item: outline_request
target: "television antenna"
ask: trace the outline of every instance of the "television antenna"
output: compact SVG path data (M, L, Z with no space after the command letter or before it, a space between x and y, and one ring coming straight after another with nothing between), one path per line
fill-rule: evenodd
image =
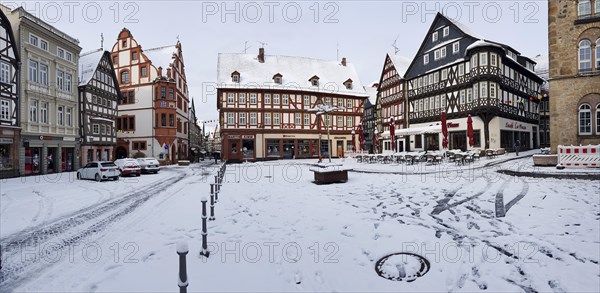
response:
M397 41L399 37L399 34L395 39L392 45L392 46L394 49L394 54L397 55L400 50L397 45Z

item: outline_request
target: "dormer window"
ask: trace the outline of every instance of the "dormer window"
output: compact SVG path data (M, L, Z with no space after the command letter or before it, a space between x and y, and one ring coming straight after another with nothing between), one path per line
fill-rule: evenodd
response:
M447 26L443 28L443 36L446 37L449 35L449 27Z
M312 86L319 86L319 77L315 75L315 76L312 77L308 80L310 81Z
M278 84L282 84L282 75L279 73L278 73L274 75L273 78L274 83Z
M235 71L231 74L232 82L237 83L241 82L240 81L240 73L236 71Z
M354 82L350 79L346 80L343 84L345 86L347 90L351 90L353 88L352 86L352 82Z

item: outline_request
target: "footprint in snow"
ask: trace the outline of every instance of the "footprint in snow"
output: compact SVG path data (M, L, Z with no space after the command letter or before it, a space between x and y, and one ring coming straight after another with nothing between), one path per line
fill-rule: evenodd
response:
M315 279L318 283L323 284L324 282L324 280L323 280L321 271L316 271L315 274Z
M298 271L295 272L294 280L295 284L299 284L298 285L302 283L302 272Z

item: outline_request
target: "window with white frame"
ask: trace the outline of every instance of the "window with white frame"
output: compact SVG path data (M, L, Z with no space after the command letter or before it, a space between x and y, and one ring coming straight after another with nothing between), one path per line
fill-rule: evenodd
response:
M295 113L295 124L299 126L300 126L302 121L301 118L301 114L299 113Z
M435 97L430 97L429 100L430 109L433 110L435 106Z
M304 114L304 125L310 125L310 115L308 114Z
M257 94L255 93L251 93L250 96L250 103L252 104L256 104L257 102Z
M592 65L591 50L591 43L589 40L585 39L579 42L579 70L582 71L587 71L591 70Z
M8 84L11 82L11 71L12 66L9 64L5 62L0 61L0 82Z
M478 66L478 55L476 54L474 54L471 59L471 68L474 68Z
M38 83L38 62L33 60L29 60L29 68L28 73L29 81Z
M426 54L422 57L424 58L423 61L424 65L428 64L429 62L429 54Z
M65 53L65 58L66 60L71 62L73 61L72 58L72 53L71 53L67 51Z
M246 124L246 113L239 113L239 124Z
M439 81L439 76L438 72L434 72L433 75L434 80L434 84L437 84Z
M71 92L72 90L72 75L67 73L65 73L65 81L64 90L68 92Z
M582 135L588 135L592 134L591 119L591 109L590 105L586 104L582 104L579 108L579 134Z
M58 89L63 90L64 90L64 72L60 70L57 70L57 85L56 85Z
M480 65L482 66L486 66L488 65L487 58L488 57L487 52L482 52L484 53L480 53Z
M351 128L354 126L353 123L353 117L351 116L347 116L346 119L346 127Z
M73 126L72 122L72 118L73 108L71 107L66 107L66 125L69 126Z
M48 124L49 123L48 119L48 115L49 103L45 101L42 101L38 104L40 104L40 112L39 110L40 118L40 123Z
M462 63L458 65L458 76L463 76L464 74L464 64Z
M29 41L30 44L37 47L38 45L38 37L32 34L30 34Z
M432 42L436 42L438 39L438 33L437 31L433 33L432 36Z
M441 58L445 58L446 56L446 47L443 47L440 49L441 53Z
M38 81L39 83L44 85L48 85L48 67L46 64L40 63L39 66L39 77Z
M467 102L468 103L472 103L473 99L472 92L473 94L473 89L470 88L466 90Z
M353 103L352 99L347 99L346 102L346 106L348 109L352 109L353 105Z
M443 80L447 80L448 70L449 69L443 69L441 72L441 78L442 82Z
M227 122L230 126L235 124L235 117L234 113L228 113L227 120L228 118Z
M460 42L458 41L454 43L453 44L453 54L455 54L459 53L460 49Z
M245 93L240 93L239 96L239 104L245 104L246 102L246 97Z
M239 83L240 81L240 76L238 75L232 75L232 82Z
M440 55L440 50L438 49L439 50L435 50L434 53L434 60L439 60L441 58Z
M32 122L38 122L38 100L30 100L29 109L29 121Z
M599 70L600 70L600 37L596 42L596 69ZM598 7L597 12L598 13L600 13L600 7ZM600 3L600 0L596 0L597 2L595 3Z
M65 53L64 49L60 48L57 48L57 56L64 59L65 57Z
M282 104L287 105L289 104L289 96L287 94L283 94L285 95L282 95Z
M57 124L60 125L64 125L64 107L62 106L58 106L57 109Z
M234 93L228 93L227 98L227 103L229 104L233 104L234 102Z
M99 124L93 124L92 127L93 134L100 134L100 128Z
M273 121L274 125L279 126L280 124L280 113L273 113Z
M490 98L494 99L495 97L496 99L496 84L494 83L490 83Z
M10 120L11 112L11 103L9 100L5 99L0 99L0 120Z
M440 107L440 95L437 95L435 98L435 109L441 108Z
M274 94L273 99L273 103L276 104L280 104L279 94Z
M250 124L252 125L256 125L257 123L257 114L255 113L250 113Z
M429 105L428 98L425 98L424 101L424 109L425 111L429 110Z
M271 113L265 113L264 116L264 124L267 125L271 125Z
M490 57L490 65L493 66L497 66L497 55L493 53L492 53ZM534 69L532 68L531 68L532 70Z
M578 7L578 16L590 15L591 13L591 1L589 0L579 0ZM596 12L598 12L597 10Z
M269 104L271 104L271 94L265 94L264 99L264 103L268 105Z
M335 99L337 100L337 106L338 108L342 108L343 106L343 100L344 99L340 98Z
M304 107L307 108L311 107L310 106L310 100L309 96L305 95L303 98Z
M48 42L44 40L40 40L40 48L43 50L47 51L48 49Z
M459 103L460 105L464 105L465 103L465 90L461 90L459 94Z
M600 1L598 0L596 0L595 3L595 12L596 14L600 14Z
M106 133L106 127L103 123L101 126L101 134L105 135Z
M449 27L447 26L443 28L443 36L446 37L449 35Z
M596 134L599 135L600 135L600 105L599 103L596 107Z
M445 94L441 95L441 107L444 112L446 109L447 99Z
M337 127L343 127L343 117L338 115L337 118Z

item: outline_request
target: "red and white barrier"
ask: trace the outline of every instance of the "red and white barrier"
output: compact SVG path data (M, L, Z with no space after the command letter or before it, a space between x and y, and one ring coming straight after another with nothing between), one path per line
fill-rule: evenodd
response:
M576 146L566 146L558 145L558 163L557 167L600 167L600 145Z

